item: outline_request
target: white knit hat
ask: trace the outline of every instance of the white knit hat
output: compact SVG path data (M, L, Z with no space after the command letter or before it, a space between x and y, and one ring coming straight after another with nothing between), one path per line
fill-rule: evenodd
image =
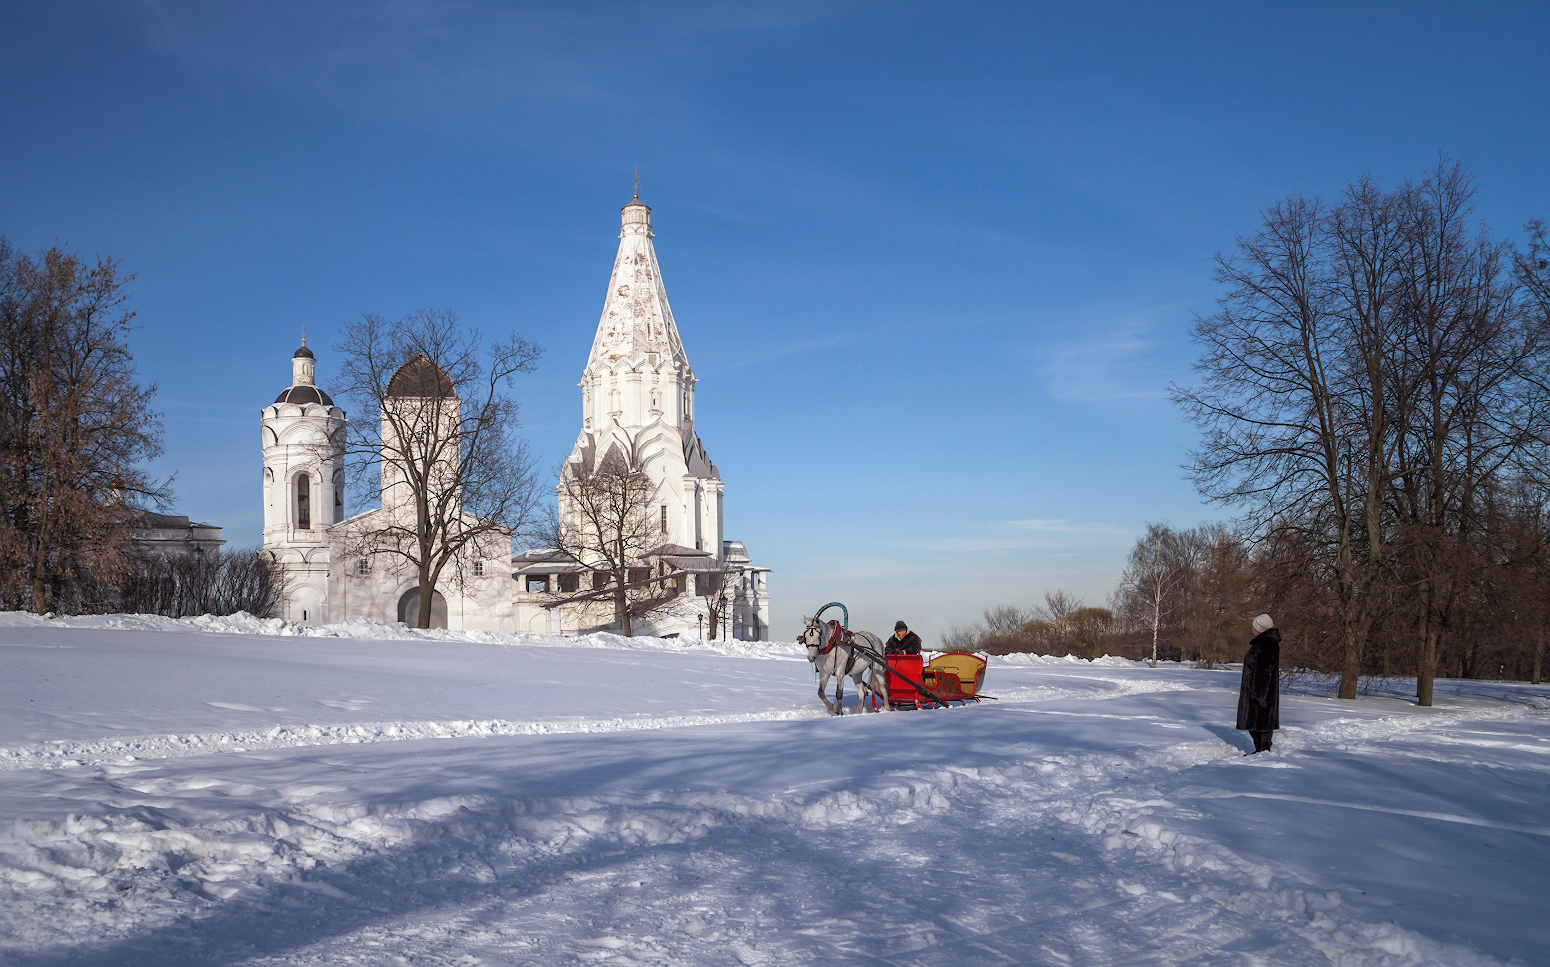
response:
M1270 615L1266 614L1261 614L1253 619L1252 626L1255 633L1262 633L1274 627L1274 622Z

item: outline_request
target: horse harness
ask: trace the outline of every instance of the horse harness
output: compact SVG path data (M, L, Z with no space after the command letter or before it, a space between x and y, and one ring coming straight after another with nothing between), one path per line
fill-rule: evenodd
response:
M841 676L848 676L856 666L858 649L863 652L864 659L869 665L872 661L869 650L854 643L854 636L847 628L843 628L838 621L832 619L825 623L831 628L828 640L818 652L819 656L828 654L837 647L845 648L847 656L844 668L836 672Z

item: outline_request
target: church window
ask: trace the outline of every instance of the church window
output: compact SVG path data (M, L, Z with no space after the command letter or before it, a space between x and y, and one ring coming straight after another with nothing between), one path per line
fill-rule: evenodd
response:
M297 479L297 525L299 529L306 530L311 529L310 486L310 475L302 474Z
M370 560L363 557L357 561L356 571L358 575L367 575L371 572Z
M562 573L558 575L558 590L561 592L578 592L580 583L579 574L572 572L568 573Z
M668 508L666 504L660 506L660 532L664 535L668 533Z
M547 592L547 583L545 576L537 575L528 576L527 583L527 591L531 593L543 592Z
M342 471L335 471L333 478L334 490L334 507L342 507L342 494L343 488L342 475Z
M592 571L592 590L600 590L607 587L610 581L610 576L609 572L603 571Z
M474 576L484 576L485 572L483 560L475 560L472 567Z

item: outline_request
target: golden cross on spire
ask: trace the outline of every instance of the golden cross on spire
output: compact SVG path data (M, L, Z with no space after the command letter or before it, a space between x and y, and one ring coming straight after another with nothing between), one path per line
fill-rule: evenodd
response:
M637 163L635 166L635 176L632 183L634 199L637 202L639 197L638 193L640 177L639 174L639 167Z

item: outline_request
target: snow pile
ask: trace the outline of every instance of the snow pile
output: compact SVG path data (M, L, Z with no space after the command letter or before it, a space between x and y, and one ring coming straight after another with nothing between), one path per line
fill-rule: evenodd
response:
M21 965L215 963L291 964L716 964L1269 963L1295 966L1550 963L1537 908L1550 885L1550 827L1541 812L1550 784L1550 688L1496 684L1451 696L1448 707L1425 711L1382 694L1351 702L1288 694L1274 752L1249 758L1231 724L1237 677L1229 672L1056 660L993 662L985 688L1001 701L945 710L836 718L821 714L806 667L668 644L565 647L525 638L249 634L196 627L90 629L17 621L0 633L0 961Z
M1100 667L1150 667L1150 662L1106 655L1092 659L1084 659L1074 655L1057 656L1026 653L1015 653L1001 656L992 656L992 661L1014 665L1084 665ZM1163 665L1177 665L1177 663L1164 661Z
M276 618L261 618L242 612L226 616L207 615L174 619L158 615L126 614L66 616L41 616L26 612L0 612L0 628L56 627L115 631L196 632L220 634L292 636L433 642L472 642L515 646L694 652L783 660L806 660L805 649L794 642L758 642L689 638L626 637L605 631L576 636L471 631L421 630L400 622L384 625L365 618L354 618L338 624L303 625Z

